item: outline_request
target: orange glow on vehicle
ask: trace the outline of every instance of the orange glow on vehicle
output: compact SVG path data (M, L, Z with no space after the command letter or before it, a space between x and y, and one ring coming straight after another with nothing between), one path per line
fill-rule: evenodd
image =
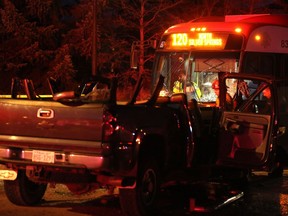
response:
M192 27L190 30L190 31L195 32L195 31L200 32L201 31L202 32L206 31L206 27L196 27L198 28Z
M242 29L240 28L236 28L235 31L237 33L241 33L242 31Z
M261 36L259 35L255 35L255 39L256 41L260 41L261 40Z

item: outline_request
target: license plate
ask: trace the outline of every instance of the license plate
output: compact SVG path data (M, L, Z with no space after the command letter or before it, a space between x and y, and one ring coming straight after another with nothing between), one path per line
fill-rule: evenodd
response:
M47 151L33 150L32 153L32 161L35 162L54 163L55 153L53 152Z

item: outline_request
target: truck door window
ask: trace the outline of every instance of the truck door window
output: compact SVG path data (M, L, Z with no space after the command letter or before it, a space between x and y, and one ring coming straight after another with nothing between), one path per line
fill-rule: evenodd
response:
M261 93L260 93L262 97L261 98L258 109L258 113L263 114L270 114L272 110L272 95L270 87L265 87L267 88L263 89Z
M85 99L86 99L90 101L107 101L109 99L110 95L110 90L108 85L100 82L96 82L98 83L93 83L92 87L89 92L85 95Z
M271 113L273 104L271 103L272 99L272 90L270 86L266 83L255 80L246 80L238 79L234 80L236 84L233 90L231 90L234 95L233 97L234 105L234 110L237 111L252 113L266 114L270 114Z

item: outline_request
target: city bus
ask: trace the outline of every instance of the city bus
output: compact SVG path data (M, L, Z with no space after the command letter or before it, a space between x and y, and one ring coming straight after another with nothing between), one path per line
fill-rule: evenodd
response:
M160 74L165 77L164 86L160 94L162 96L172 95L174 93L182 92L186 94L191 109L197 105L201 112L202 118L206 127L210 127L213 113L215 109L210 109L218 104L216 102L218 97L213 88L215 81L219 79L220 74L231 73L241 73L270 74L277 78L287 78L288 66L288 15L282 14L251 14L247 15L229 15L221 17L205 17L172 26L167 29L162 36L155 53L155 59L152 74L152 84L156 85L156 83ZM226 83L227 91L232 99L236 94L236 85L232 79L230 83Z
M179 92L185 92L189 100L195 99L200 107L210 107L215 103L217 96L212 89L214 81L218 79L219 72L228 73L234 72L241 73L256 73L271 74L278 78L283 78L287 76L288 66L288 15L282 14L253 14L249 15L229 15L221 17L214 17L200 18L184 23L172 26L164 32L156 50L155 59L152 75L152 83L156 81L161 73L165 78L164 87L160 95L168 95ZM235 93L233 87L233 83L227 83L231 96Z
M172 94L182 92L186 94L188 105L194 116L196 127L200 137L203 132L216 135L219 119L222 113L226 108L227 100L219 103L219 98L225 98L222 94L228 95L232 102L232 106L236 109L239 92L236 81L230 79L226 85L227 89L217 94L214 88L216 80L220 80L222 75L229 73L242 73L270 75L276 78L283 79L288 77L288 15L282 14L251 14L247 15L229 15L221 17L205 17L172 26L167 29L162 36L155 53L154 65L152 71L152 86L155 86L160 75L164 77L164 85L159 96L171 96ZM284 92L287 97L288 99L288 93ZM202 129L198 129L200 124Z

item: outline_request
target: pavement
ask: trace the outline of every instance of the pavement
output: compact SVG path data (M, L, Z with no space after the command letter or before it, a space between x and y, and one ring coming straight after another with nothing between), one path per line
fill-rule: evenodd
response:
M255 172L250 181L248 189L242 191L234 189L227 185L211 182L208 184L201 184L185 185L181 187L177 186L172 186L162 191L162 201L160 204L163 211L163 215L168 216L195 215L232 216L254 215L265 216L273 216L288 215L288 170L285 169L283 178L274 179L268 178L266 172ZM97 209L97 216L104 215L122 216L118 196L117 188L111 196L111 191L106 188L102 188L91 192L80 195L76 195L70 192L68 188L64 185L60 184L55 185L50 184L43 198L43 202L39 205L43 208L49 207L50 213L54 214L61 211L70 211L69 216L72 210L77 215L94 215L95 209ZM3 181L0 181L0 192L3 196L2 203L4 200ZM25 208L29 211L36 211L36 208ZM8 212L2 205L2 211ZM68 206L68 210L64 209ZM15 212L12 208L11 212ZM5 204L8 206L11 204Z

